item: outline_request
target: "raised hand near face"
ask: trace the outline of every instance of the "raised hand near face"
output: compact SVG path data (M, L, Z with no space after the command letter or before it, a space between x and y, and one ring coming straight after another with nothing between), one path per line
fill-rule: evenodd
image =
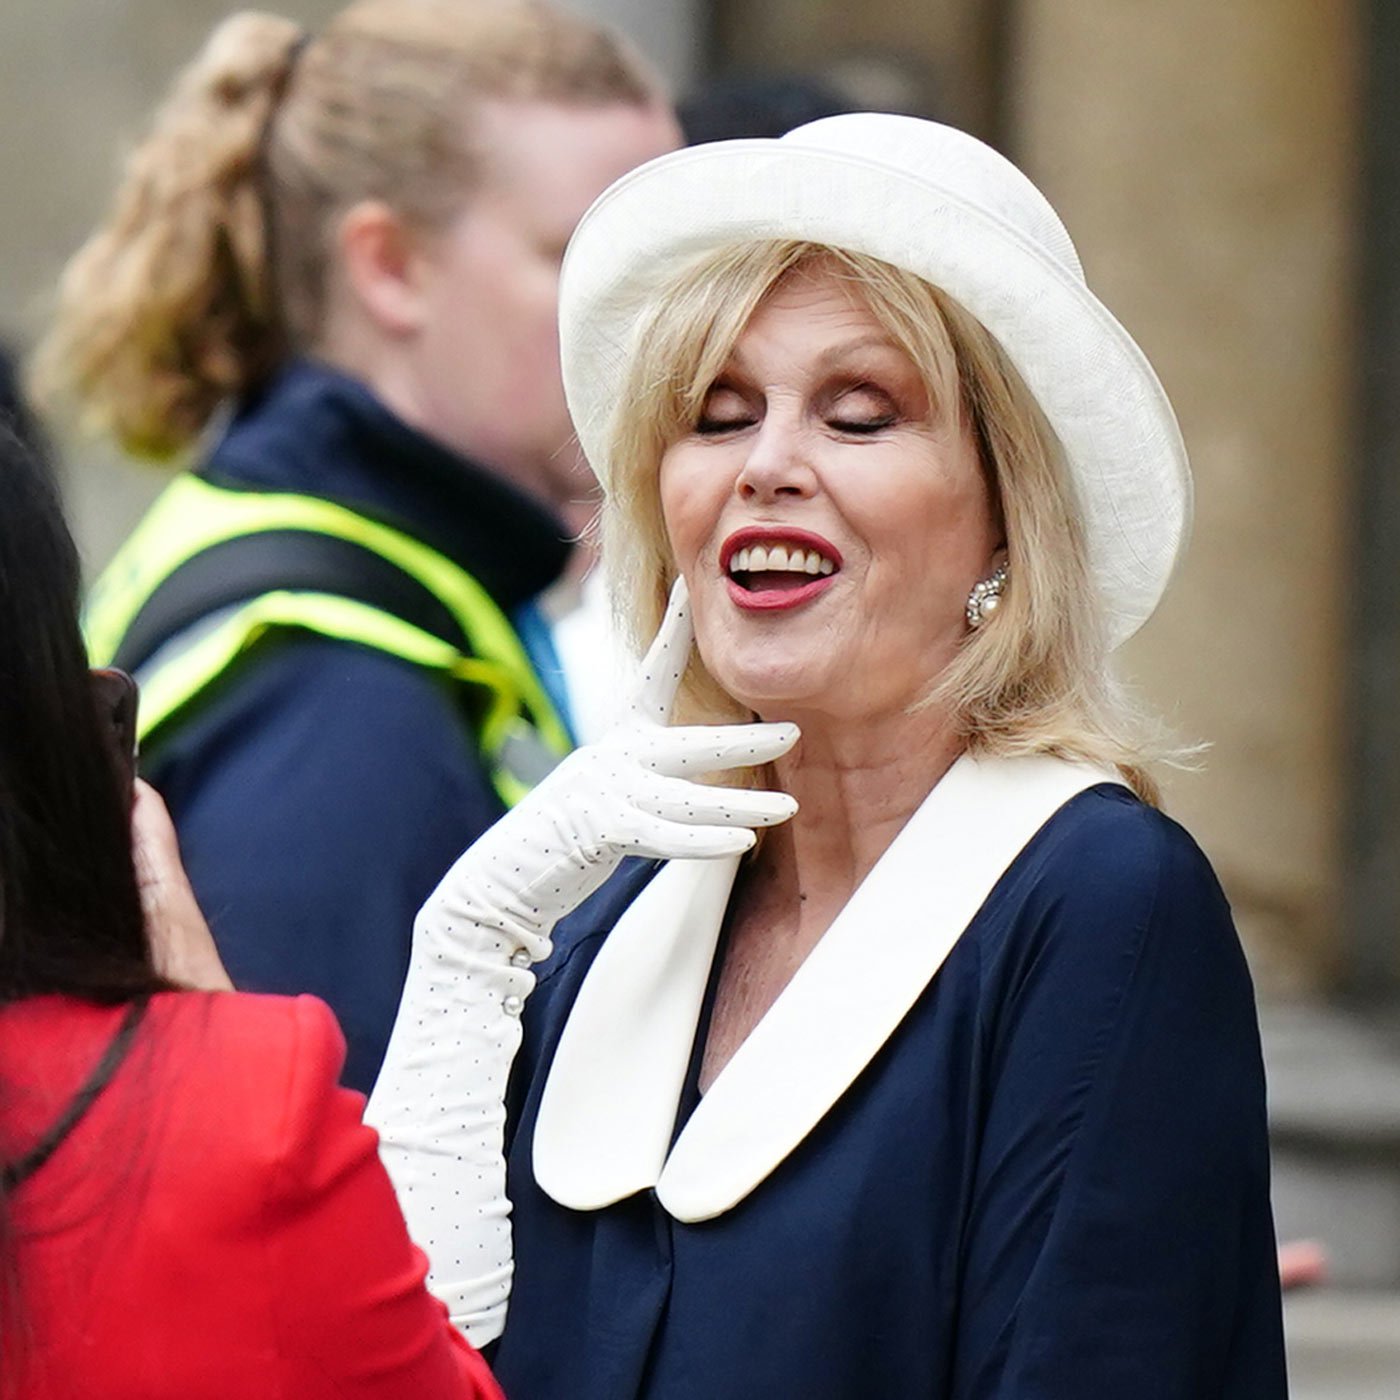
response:
M641 665L641 683L624 722L602 740L573 753L462 857L424 908L423 915L482 918L488 907L508 918L512 932L535 960L547 954L548 929L602 884L625 856L713 859L741 853L755 844L754 829L779 824L797 812L797 802L785 793L716 786L696 778L769 762L790 750L800 736L795 724L779 723L670 727L666 724L694 641L685 581L677 579L658 633Z

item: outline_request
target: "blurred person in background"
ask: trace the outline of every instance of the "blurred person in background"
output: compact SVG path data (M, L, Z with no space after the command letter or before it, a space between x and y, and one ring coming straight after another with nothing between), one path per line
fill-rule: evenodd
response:
M133 866L131 780L98 707L77 624L78 560L46 472L6 429L0 428L0 1087L0 1396L39 1400L101 1395L106 1400L225 1400L278 1395L320 1400L352 1394L367 1400L501 1400L487 1370L424 1287L425 1260L411 1243L356 1094L336 1085L344 1045L330 1012L319 1001L177 990L173 976L228 986L210 945L190 936L201 928L160 800L147 788L137 797L141 877Z
M555 318L559 262L574 224L600 190L638 163L679 143L675 119L642 61L612 32L530 0L360 0L315 34L274 16L242 12L223 22L177 83L130 162L108 217L67 268L55 326L36 359L36 382L50 398L74 397L86 423L140 457L197 460L160 499L92 591L87 623L94 660L133 670L142 684L143 770L169 801L193 880L235 984L255 991L315 991L334 1007L349 1042L346 1083L372 1085L399 999L413 914L454 856L569 749L570 738L546 630L531 601L564 572L592 485L573 442L560 386Z

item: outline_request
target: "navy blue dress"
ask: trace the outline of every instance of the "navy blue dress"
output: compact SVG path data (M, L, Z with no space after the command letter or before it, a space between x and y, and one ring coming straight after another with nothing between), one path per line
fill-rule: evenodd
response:
M561 1209L531 1179L532 1134L549 1062L581 981L612 924L656 867L633 864L556 932L556 948L526 1009L525 1043L511 1082L508 1154L517 1264L509 1317L492 1362L510 1400L991 1400L1281 1400L1286 1395L1280 1301L1270 1203L1263 1075L1251 983L1224 898L1206 860L1183 830L1117 787L1095 787L1072 800L1047 823L1006 872L918 1001L873 1061L800 1147L731 1211L703 1223L679 1224L645 1191L595 1213ZM898 970L898 949L872 929L869 954ZM677 1123L695 1104L694 1068Z

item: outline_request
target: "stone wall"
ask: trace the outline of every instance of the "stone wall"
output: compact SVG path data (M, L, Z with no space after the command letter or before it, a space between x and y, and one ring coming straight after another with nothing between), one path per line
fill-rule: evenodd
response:
M1022 0L1009 82L1015 150L1056 203L1079 242L1091 281L1143 343L1175 401L1193 458L1197 489L1196 532L1186 564L1162 611L1126 652L1127 669L1188 739L1209 741L1199 772L1169 781L1170 805L1201 839L1223 877L1263 981L1276 990L1326 985L1337 970L1344 631L1344 521L1355 432L1351 418L1358 80L1348 7L1300 0L1183 0L1125 5L1121 0Z

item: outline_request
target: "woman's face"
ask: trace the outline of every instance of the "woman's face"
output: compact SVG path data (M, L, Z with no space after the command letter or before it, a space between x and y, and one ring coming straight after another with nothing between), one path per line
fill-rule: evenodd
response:
M902 711L921 696L948 663L966 630L965 603L974 583L990 574L1001 537L974 443L954 414L932 406L918 370L859 299L832 271L818 266L791 274L759 306L707 396L695 429L665 450L660 471L661 505L671 544L692 596L697 644L708 670L730 694L765 718L816 716L863 721Z
M661 104L562 105L539 101L487 101L473 109L474 145L483 157L482 182L452 226L435 241L425 271L425 321L415 349L416 390L423 402L423 424L436 436L566 511L571 501L590 501L594 483L575 446L563 394L558 355L558 282L564 248L582 214L603 190L638 164L674 149L682 141L673 114ZM587 504L575 525L581 528L593 512Z

